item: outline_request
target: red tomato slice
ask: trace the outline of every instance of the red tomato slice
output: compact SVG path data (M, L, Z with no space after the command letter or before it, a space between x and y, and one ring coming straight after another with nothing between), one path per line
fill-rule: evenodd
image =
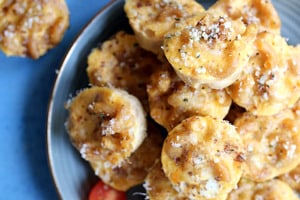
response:
M126 200L126 193L121 191L118 191L105 184L101 181L99 181L92 189L90 192L89 196L89 200Z

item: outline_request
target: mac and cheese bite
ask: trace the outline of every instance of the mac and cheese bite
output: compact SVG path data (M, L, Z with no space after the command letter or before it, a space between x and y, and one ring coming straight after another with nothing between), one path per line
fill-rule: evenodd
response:
M166 57L180 78L187 84L196 88L202 85L205 85L215 89L220 89L225 88L231 84L239 78L239 76L248 62L253 50L252 46L250 45L255 39L257 31L256 26L254 25L245 26L241 19L237 20L232 20L227 17L214 15L208 12L196 15L187 18L180 24L176 28L172 29L165 35L163 47L164 53Z
M125 3L124 9L129 20L129 22L136 36L139 43L143 48L156 54L161 54L162 52L161 48L163 41L164 36L171 28L176 27L178 22L182 20L186 17L194 14L203 12L204 10L201 4L194 0L148 0L144 1L138 0L126 0Z
M39 0L41 1L33 0L17 0L13 1L0 1L0 48L7 56L15 56L28 57L36 59L45 54L49 50L56 46L62 39L69 25L69 11L66 2L63 0Z
M208 117L193 116L183 121L169 132L162 149L161 161L164 172L177 192L186 196L190 199L194 199L203 200L207 199L218 200L225 200L229 192L234 188L239 181L243 172L242 168L245 158L245 149L242 141L234 126L225 121Z
M234 20L241 18L243 22L247 25L253 24L257 25L259 32L268 30L266 31L272 32L276 34L280 34L281 22L278 14L271 1L272 0L217 0L207 11L214 13L212 14L224 16L225 15Z

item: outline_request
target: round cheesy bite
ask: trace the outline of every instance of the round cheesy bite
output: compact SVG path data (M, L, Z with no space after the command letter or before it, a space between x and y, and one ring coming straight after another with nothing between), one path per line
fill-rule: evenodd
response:
M156 162L149 172L146 178L144 185L143 185L147 193L147 198L145 199L154 200L189 200L189 198L188 197L184 197L182 193L179 193L174 189L169 180L162 169L162 166L160 160L157 160Z
M267 32L262 32L257 35L257 38L254 44L255 48L256 48L255 53L250 59L244 71L237 81L227 88L229 94L235 103L256 115L273 115L285 108L290 107L297 101L300 96L300 46L296 47L290 46L286 43L285 39L278 35Z
M215 89L222 89L233 83L238 77L248 62L253 50L251 43L254 41L257 31L255 25L250 25L246 27L241 20L231 20L226 17L212 15L211 13L207 12L186 18L183 23L168 32L165 36L163 48L165 56L173 67L180 78L187 84L195 88L202 85L206 85Z
M209 116L215 117L222 120L228 112L231 104L231 97L223 90L212 89L206 86L202 86L198 88L193 88L184 83L176 74L169 64L165 64L162 68L156 70L151 76L151 81L147 88L148 98L149 98L150 112L151 117L157 122L169 130L173 128L183 120L194 115Z
M171 28L175 27L178 22L179 21L188 16L197 13L203 12L204 8L200 4L193 0L143 0L145 1L137 0L126 0L125 3L124 9L128 18L129 18L129 22L134 31L136 36L139 43L144 49L148 50L157 54L161 54L161 47L163 43L163 37Z
M163 170L177 192L186 196L190 199L207 200L205 199L220 200L225 200L228 194L237 184L241 177L245 151L243 143L234 127L227 122L222 120L218 120L211 117L206 117L194 116L182 121L180 124L170 131L163 145L161 159Z
M145 179L150 169L154 164L156 159L160 158L160 156L163 140L160 127L152 121L148 120L147 132L147 136L143 142L136 151L133 152L130 157L126 159L122 162L120 166L111 166L109 162L99 161L101 162L91 162L91 165L94 170L96 175L100 177L102 181L114 188L121 191L126 191L132 187L142 183Z
M65 32L69 25L69 13L68 8L64 0L17 0L13 1L2 1L0 4L0 47L7 56L16 56L29 57L36 59L45 54L50 49L57 45L61 40Z
M299 200L299 199L296 193L285 183L279 180L272 180L260 183L256 183L252 181L245 179L241 179L241 180L238 185L238 188L231 191L227 199L228 200L282 200Z
M242 18L242 21L247 25L254 24L258 26L259 32L266 30L278 34L280 34L281 21L277 12L270 0L219 0L207 10L215 15L225 16L225 15L234 20Z
M69 116L67 123L67 130L74 146L80 151L82 157L86 160L92 162L106 162L113 166L118 166L136 150L141 144L147 135L146 130L146 120L144 112L140 102L133 96L123 90L103 87L92 87L82 91L75 97L71 101L68 106Z
M161 62L158 60L156 55L146 51L139 46L134 35L123 32L125 31L120 31L111 38L107 40L98 48L93 49L88 58L88 62L87 73L91 84L98 86L105 86L121 88L136 96L142 103L145 110L148 111L148 99L146 89L146 84L148 84L150 76L149 76L155 68L161 67Z
M240 118L236 119L234 124L247 149L245 164L245 169L244 176L249 179L260 182L268 180L285 173L296 167L300 162L300 125L299 120L289 108L273 116L256 116L248 112L244 113Z

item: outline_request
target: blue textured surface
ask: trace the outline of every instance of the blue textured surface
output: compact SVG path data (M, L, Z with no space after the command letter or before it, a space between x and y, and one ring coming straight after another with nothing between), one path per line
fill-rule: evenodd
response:
M44 56L37 60L23 58L7 57L0 51L0 155L1 162L0 167L0 189L1 187L0 199L20 199L24 200L31 199L59 199L51 177L47 159L46 146L46 120L48 103L53 83L56 75L56 71L59 67L63 57L72 42L83 27L109 0L101 0L77 1L66 0L70 11L70 27L67 31L63 40L58 46L50 51Z

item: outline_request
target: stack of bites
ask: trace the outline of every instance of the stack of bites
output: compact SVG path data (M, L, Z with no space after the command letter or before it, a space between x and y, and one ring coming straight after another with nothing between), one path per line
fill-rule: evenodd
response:
M219 0L206 11L198 2L190 0L126 0L124 9L134 33L118 32L98 48L93 49L88 58L87 72L92 86L83 90L68 103L69 114L67 129L75 147L80 151L84 159L90 162L97 175L110 186L123 191L143 182L149 199L229 199L299 199L293 190L298 190L300 155L300 114L299 110L300 84L300 47L288 45L286 41L280 34L280 19L271 2L267 0ZM162 131L158 124L167 131L166 139L162 139Z

